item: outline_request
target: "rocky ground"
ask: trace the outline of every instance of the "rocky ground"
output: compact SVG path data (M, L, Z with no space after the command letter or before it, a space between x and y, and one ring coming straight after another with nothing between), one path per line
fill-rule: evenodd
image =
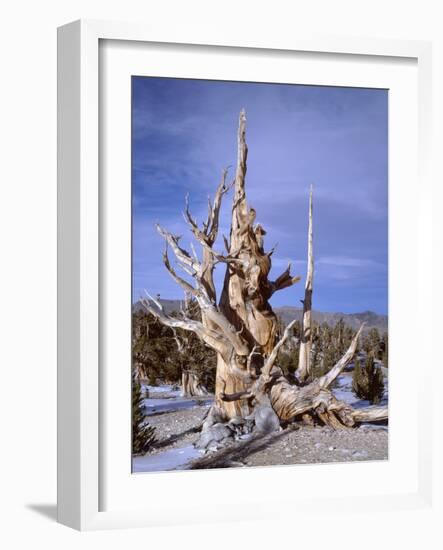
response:
M354 429L338 431L323 427L310 427L296 424L284 430L264 436L254 437L233 442L226 447L213 452L205 453L193 449L193 445L199 437L199 427L208 411L209 404L207 399L193 399L189 407L178 410L151 412L148 417L150 424L156 428L157 442L149 455L140 458L134 471L150 471L150 464L156 464L155 470L168 469L189 469L299 464L383 460L388 459L388 426L376 426L364 425ZM165 467L161 468L163 452L165 459ZM159 394L158 398L164 398L166 394ZM150 403L155 403L155 399L149 399ZM175 459L170 462L171 455Z
M217 467L283 465L377 460L383 460L388 458L388 433L386 429L361 427L353 430L335 431L329 428L298 426L294 426L277 433L241 441L229 447L194 460L191 464L191 468L212 468Z
M156 429L155 435L157 440L151 454L185 446L193 443L198 439L199 433L199 428L210 407L202 400L202 406L197 405L191 408L187 409L149 415L148 421L150 425L154 426Z

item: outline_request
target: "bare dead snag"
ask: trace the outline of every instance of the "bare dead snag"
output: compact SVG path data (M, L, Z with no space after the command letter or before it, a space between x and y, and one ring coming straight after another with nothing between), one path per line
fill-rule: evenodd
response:
M300 343L299 354L299 365L295 374L300 382L304 382L312 373L311 364L312 330L312 305L313 283L314 268L313 249L313 191L311 185L309 204L308 248L307 275L305 286L305 293L303 303L303 312Z
M199 397L208 395L209 393L207 389L201 382L199 377L196 373L189 371L182 371L182 392L184 396L189 397Z

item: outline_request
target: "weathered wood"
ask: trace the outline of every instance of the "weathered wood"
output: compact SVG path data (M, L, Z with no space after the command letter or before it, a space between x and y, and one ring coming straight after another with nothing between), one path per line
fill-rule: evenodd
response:
M320 387L325 388L329 387L334 380L339 376L346 367L352 360L354 356L357 349L359 339L365 325L363 322L353 339L347 351L338 362L334 365L330 371L317 380Z
M314 268L313 245L313 191L311 186L309 202L308 248L307 275L305 285L305 291L303 303L303 312L299 352L299 364L295 374L299 381L304 382L312 373L311 364L312 330L312 304L313 284Z
M192 372L188 371L183 371L182 376L182 392L183 396L190 397L196 397L208 395L209 393L206 387L202 383L197 373Z
M369 407L360 409L354 409L352 412L352 416L355 422L373 422L384 421L388 419L388 407L376 406Z
M294 320L288 324L286 328L282 337L274 347L269 356L265 362L262 371L262 376L270 376L273 367L277 359L278 353L281 348L285 343L290 336L292 329L296 322L296 320Z

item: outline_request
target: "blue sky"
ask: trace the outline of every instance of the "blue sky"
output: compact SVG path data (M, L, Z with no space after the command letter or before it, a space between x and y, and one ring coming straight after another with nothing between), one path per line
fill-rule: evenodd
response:
M152 294L160 293L163 298L182 298L182 292L170 278L161 261L163 243L153 224L159 222L174 233L183 235L182 245L189 249L191 236L182 216L185 194L189 193L192 214L201 222L205 217L207 196L213 194L224 167L231 166L230 177L234 175L236 159L236 135L239 110L245 108L247 117L248 167L246 186L249 204L257 210L257 220L267 231L265 244L268 249L278 243L273 259L272 279L285 269L288 259L293 262L293 273L306 277L308 203L309 185L314 184L314 246L315 270L313 303L316 310L351 312L369 310L387 314L387 184L388 94L387 90L133 77L132 109L133 261L133 301L137 300L145 288ZM299 307L304 288L303 281L293 287L276 293L271 301L274 306L291 305ZM229 216L232 194L226 197L221 214L220 240L222 233L229 234ZM216 281L221 282L224 271L221 265L216 272Z

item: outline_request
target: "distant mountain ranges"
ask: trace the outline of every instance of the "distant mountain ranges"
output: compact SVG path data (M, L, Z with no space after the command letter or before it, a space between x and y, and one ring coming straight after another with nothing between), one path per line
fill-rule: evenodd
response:
M380 333L387 332L388 328L388 315L381 315L371 311L366 311L358 313L322 312L313 310L313 320L319 324L326 323L332 326L336 324L342 318L345 324L354 329L358 329L363 322L366 322L365 329L377 328ZM278 317L280 317L284 324L287 324L294 319L302 320L302 308L290 306L273 307L273 309ZM180 310L180 306L183 302L176 300L160 299L161 303L167 313ZM134 312L144 309L139 301L132 305Z
M355 313L327 312L322 312L313 310L313 320L319 324L326 323L332 326L336 324L342 318L344 323L354 329L358 329L364 321L365 323L365 329L377 328L381 334L388 331L388 315L381 315L371 311L367 311ZM302 320L303 309L290 306L283 306L274 308L275 313L280 317L285 324L287 324L294 319Z

